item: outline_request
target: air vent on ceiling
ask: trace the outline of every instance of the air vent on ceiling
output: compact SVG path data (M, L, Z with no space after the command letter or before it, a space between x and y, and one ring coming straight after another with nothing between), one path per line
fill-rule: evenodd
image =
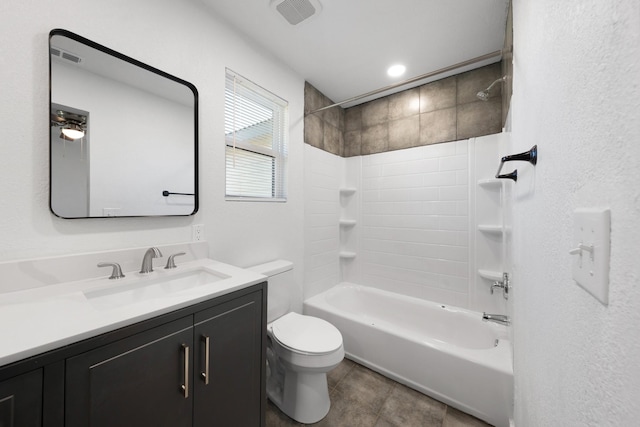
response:
M274 9L292 25L296 25L317 15L322 10L320 3L316 0L272 0L270 5Z
M82 62L82 58L72 53L56 47L55 46L51 46L50 48L50 52L52 56L58 57L67 61L72 62L76 64L78 64Z

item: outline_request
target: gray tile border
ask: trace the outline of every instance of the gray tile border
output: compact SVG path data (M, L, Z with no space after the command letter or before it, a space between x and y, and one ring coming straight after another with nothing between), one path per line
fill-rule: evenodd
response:
M317 148L324 149L324 123L320 117L316 115L310 115L305 117L304 122L304 141L308 144L313 146Z
M388 150L388 123L384 123L365 128L362 130L361 139L361 154L363 155L383 152Z
M361 130L354 130L345 132L344 137L344 157L350 157L357 156L361 155L361 148L362 134Z
M341 156L343 155L342 149L343 145L343 133L337 127L333 126L328 123L324 123L324 135L323 144L324 150L336 155Z
M380 124L388 123L389 117L389 100L387 96L367 103L362 105L362 127L365 128Z
M388 150L394 150L414 147L419 144L420 128L420 115L413 115L413 116L389 122L389 127Z
M341 128L341 111L344 115L344 110L338 107L334 107L316 114L322 114L323 120L327 123L337 128Z
M477 99L476 94L502 76L502 63L495 63L487 66L446 78L346 109L339 107L304 117L304 141L313 146L343 157L350 157L476 137L501 132L503 120L501 84L494 86L490 93L490 99L487 103ZM334 103L305 81L305 111ZM336 129L340 132L340 136L335 134Z
M423 113L454 107L456 106L457 80L456 76L450 77L430 83L419 87L420 99L420 113Z
M456 112L457 110L454 106L453 108L443 109L421 114L420 117L420 126L419 145L426 145L450 141L454 141L460 138L457 132L457 119Z
M478 100L477 93L487 88L492 82L501 77L501 63L499 62L457 75L457 98L456 105L464 104ZM490 92L490 97L497 97L501 98L502 83L494 85Z
M353 131L362 129L362 106L358 106L352 107L345 110L345 132Z
M457 109L457 139L464 139L501 132L502 124L501 97L495 97L485 101L477 101L465 104L459 105Z
M414 88L397 93L389 96L389 113L388 120L392 121L416 115L420 112L420 88Z
M311 111L313 111L326 105L325 102L325 96L313 86L309 83L305 81L304 92L304 97L305 109L304 107L305 114Z

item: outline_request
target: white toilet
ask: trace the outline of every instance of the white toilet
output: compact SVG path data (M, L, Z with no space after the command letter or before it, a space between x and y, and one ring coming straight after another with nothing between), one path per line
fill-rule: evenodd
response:
M329 412L330 404L326 374L343 360L344 354L342 336L336 327L322 319L291 312L291 296L295 291L295 283L293 279L293 263L283 260L278 260L248 268L253 271L268 276L267 327L268 344L267 349L267 394L269 399L286 414L297 421L305 424L318 422Z

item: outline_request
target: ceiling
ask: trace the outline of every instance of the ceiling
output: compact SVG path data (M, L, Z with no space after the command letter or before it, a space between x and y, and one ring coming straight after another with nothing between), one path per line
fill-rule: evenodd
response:
M271 1L279 3L283 0L201 0L214 14L242 32L257 44L283 61L324 94L337 102L501 49L503 45L509 0L319 0L322 11L294 26L269 5ZM385 95L498 61L500 57L495 58L385 93ZM387 67L400 62L406 66L406 73L402 77L391 78L386 74ZM372 97L344 105L351 106L373 98Z

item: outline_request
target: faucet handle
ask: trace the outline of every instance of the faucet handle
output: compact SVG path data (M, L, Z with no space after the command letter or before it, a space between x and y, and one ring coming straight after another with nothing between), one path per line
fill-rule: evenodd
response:
M117 279L124 278L125 276L122 272L120 265L117 263L105 262L101 262L97 264L97 267L113 267L111 275L108 279Z
M173 254L168 257L167 263L165 267L163 268L168 269L172 269L177 267L174 260L175 257L184 255L187 253L183 252L178 252L180 253Z

